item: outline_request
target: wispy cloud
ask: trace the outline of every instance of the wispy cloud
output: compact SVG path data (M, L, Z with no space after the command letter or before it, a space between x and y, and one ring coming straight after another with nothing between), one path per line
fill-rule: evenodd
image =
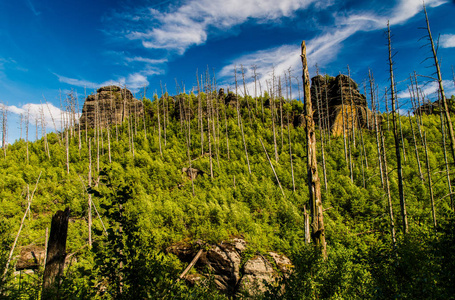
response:
M450 48L455 47L455 34L444 34L440 36L440 46L443 48Z
M307 52L308 60L312 62L317 62L319 66L323 66L334 60L343 46L344 41L355 34L361 31L371 31L384 29L387 25L387 20L392 25L403 23L413 17L419 12L423 10L422 2L419 0L400 0L397 5L380 14L374 11L367 11L346 13L342 15L335 15L335 29L331 28L322 32L315 37L307 41ZM244 65L247 69L248 78L251 78L252 72L251 66L256 65L258 74L261 74L259 78L262 84L269 78L273 68L276 76L282 76L286 69L298 70L301 66L300 65L299 47L296 47L299 41L294 44L261 50L237 58L221 69L220 75L227 81L229 76L233 76L234 66ZM433 7L446 3L448 1L436 0L428 0L425 5Z
M35 16L39 16L41 13L41 12L36 10L34 5L31 0L27 0L26 3L27 1L27 6L28 6Z
M296 11L303 9L316 2L315 0L282 0L278 2L274 0L189 0L179 7L171 6L168 11L162 12L151 7L131 16L129 20L132 24L136 24L138 28L133 28L125 32L125 37L131 40L139 40L145 48L158 49L164 49L182 54L190 47L194 45L201 45L207 41L209 34L213 31L222 30L225 35L233 27L249 20L254 20L258 23L264 23L277 20L283 17L292 17ZM144 21L153 25L149 27L142 26Z
M57 76L59 81L73 86L82 87L90 89L96 89L103 86L112 85L116 85L125 86L132 91L136 91L144 87L149 85L146 75L150 75L159 74L160 70L154 70L149 68L143 71L144 74L140 73L136 73L130 74L126 77L120 77L115 80L109 80L104 82L98 83L89 81L82 79L78 79L66 77L58 74L53 75Z
M427 99L429 99L432 101L436 101L438 98L439 85L437 81L429 81L419 87L420 95ZM443 80L444 92L445 90L446 97L451 97L449 96L455 94L455 90L453 82L449 80ZM411 98L410 97L409 92L408 90L404 90L397 94L398 98L407 99Z
M167 62L169 60L165 58L159 59L153 59L141 57L136 56L134 57L125 57L125 60L128 62L140 62L152 65L162 64Z

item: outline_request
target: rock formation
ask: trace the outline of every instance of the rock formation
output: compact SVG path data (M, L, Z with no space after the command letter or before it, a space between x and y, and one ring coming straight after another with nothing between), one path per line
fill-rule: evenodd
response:
M196 179L197 176L202 176L206 173L202 171L194 168L188 168L184 167L186 168L182 168L182 172L185 173L187 173L188 177L192 180Z
M333 136L338 136L343 134L343 112L344 114L344 123L346 130L352 130L353 127L372 128L373 120L372 112L367 107L366 97L359 92L357 83L347 76L341 74L336 77L325 76L319 75L312 78L311 92L313 109L315 110L314 117L316 124L326 127L327 122ZM302 118L296 119L297 125L302 123Z
M142 117L144 112L142 102L134 98L131 92L125 88L122 89L117 86L106 86L98 89L96 95L89 95L85 101L80 120L82 130L87 126L87 128L94 128L95 124L96 116L98 116L98 122L103 127L114 124L120 124L130 116Z
M30 269L34 269L32 270L38 269L40 265L44 264L45 251L44 247L40 246L30 245L31 246L23 247L21 250L15 267L17 271L21 270Z
M273 284L279 277L287 274L291 271L292 265L291 261L283 255L273 252L269 252L263 255L258 252L250 258L245 260L245 252L247 249L247 242L241 238L235 238L230 241L221 243L214 245L207 245L203 246L206 250L203 252L195 266L197 273L193 273L186 276L185 280L193 285L201 282L211 274L218 289L231 297L236 296L258 296L266 290L266 284ZM167 252L174 254L181 260L187 262L191 261L198 251L197 247L182 242L173 245L167 249Z

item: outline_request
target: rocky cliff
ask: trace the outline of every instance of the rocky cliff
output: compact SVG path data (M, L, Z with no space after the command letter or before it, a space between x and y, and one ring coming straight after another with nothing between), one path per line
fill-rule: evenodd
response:
M88 96L84 104L80 120L81 128L94 128L96 119L98 119L99 124L103 127L113 124L120 124L130 116L134 115L141 118L144 112L142 102L134 98L132 92L125 88L123 89L117 86L106 86L98 89L96 94Z
M343 122L346 130L351 130L353 127L372 128L373 122L372 112L367 107L366 97L359 92L357 83L347 76L341 74L336 77L324 76L319 75L312 78L311 92L314 117L316 124L321 124L321 126L330 128L332 135L342 135L343 131Z
M252 253L247 254L248 244L243 238L236 237L231 240L221 242L215 245L207 244L199 241L193 245L183 242L177 243L167 248L167 252L175 255L182 261L188 263L196 256L197 249L202 247L204 250L195 264L195 270L183 278L190 284L198 284L213 276L215 287L232 298L237 298L241 299L261 296L266 289L266 285L273 285L281 278L289 275L293 267L292 262L285 256L274 252L270 252L263 254L257 253L253 255Z

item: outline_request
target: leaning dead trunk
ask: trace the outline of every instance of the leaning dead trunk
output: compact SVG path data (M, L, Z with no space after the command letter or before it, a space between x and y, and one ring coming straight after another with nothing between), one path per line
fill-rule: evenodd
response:
M433 191L431 173L431 169L429 159L427 144L426 136L426 132L424 132L424 141L425 149L426 165L428 181L428 187L430 195L430 200L432 212L433 225L435 230L437 230L437 223L435 207L434 199L434 195Z
M314 243L321 246L322 254L325 259L327 256L326 249L325 234L322 205L320 181L318 176L316 152L316 141L315 126L313 116L313 112L311 100L310 81L307 62L305 41L302 41L301 48L301 52L302 68L303 72L302 76L304 89L305 113L307 144L307 160L308 180L309 196L310 200L312 237Z
M63 274L64 266L66 255L66 246L68 223L70 210L67 207L65 211L59 211L54 215L52 219L50 235L48 243L47 258L43 278L42 299L58 299L59 297L60 278Z
M455 163L455 136L452 123L447 101L444 90L442 77L435 47L430 28L428 16L426 11L425 4L424 6L424 10L426 21L428 36L431 45L436 71L438 78L439 91L444 108L444 112L446 119L446 123L447 123L450 142L453 160Z

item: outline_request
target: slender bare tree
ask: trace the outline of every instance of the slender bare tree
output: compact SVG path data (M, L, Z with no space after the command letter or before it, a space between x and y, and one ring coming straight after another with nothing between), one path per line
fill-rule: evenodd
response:
M444 108L444 114L446 118L446 122L448 129L449 136L451 149L453 160L455 163L455 136L452 123L449 109L445 93L440 67L431 31L428 17L425 5L423 5L425 15L426 23L426 28L427 30L432 52L433 53L434 65L436 69L438 85L439 85L439 91Z
M301 47L302 73L302 77L304 90L305 110L305 114L306 128L305 126L307 145L307 159L308 181L309 195L312 221L311 223L312 233L311 235L314 243L321 246L322 254L325 259L327 255L325 237L325 233L320 182L317 169L316 144L315 126L313 116L313 112L311 100L310 81L307 62L306 47L305 41L302 41Z
M407 217L406 204L404 195L404 191L402 169L400 143L398 135L397 121L396 102L395 86L393 70L392 50L391 41L391 36L390 25L388 21L388 45L389 61L390 83L390 87L392 106L392 112L393 132L395 143L395 148L397 160L397 166L398 182L401 212L403 231L404 233L408 233L408 222Z

